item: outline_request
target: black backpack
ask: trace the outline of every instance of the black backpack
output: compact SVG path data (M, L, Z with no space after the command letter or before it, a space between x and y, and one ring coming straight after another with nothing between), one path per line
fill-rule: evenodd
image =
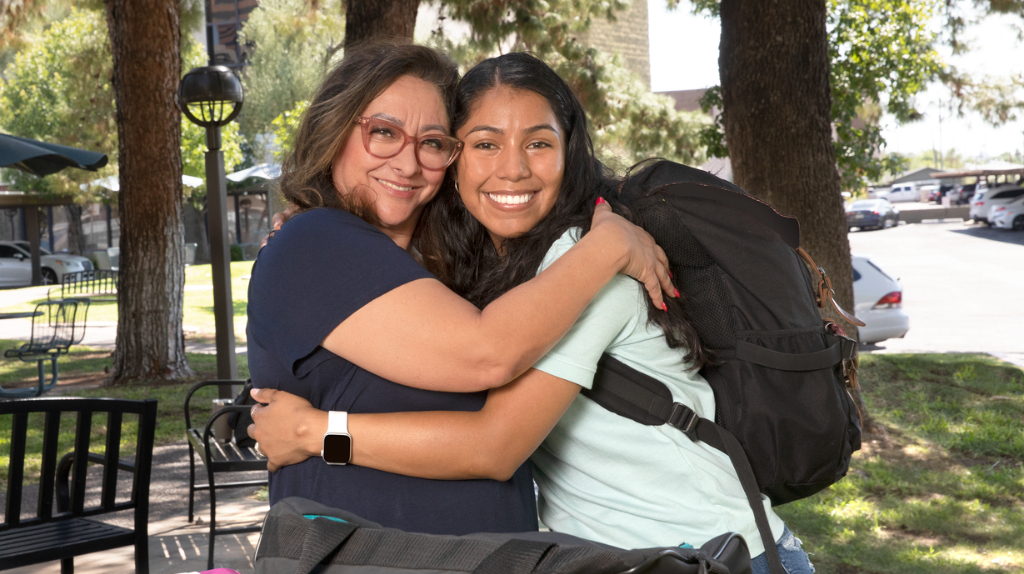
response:
M606 354L601 359L592 389L582 393L612 412L647 425L671 424L692 439L702 441L730 455L755 516L773 572L783 572L759 494L764 493L777 505L807 497L838 481L847 473L852 453L860 448L860 417L848 389L857 386L853 359L857 344L834 323L821 320L818 308L830 304L853 324L864 325L841 309L832 298L830 280L799 246L799 225L795 218L787 217L732 184L703 171L662 160L627 178L618 196L666 252L677 287L684 293L687 316L715 363L700 370L714 391L716 402L715 421L700 418L687 406L674 402L666 385L625 365ZM816 272L813 278L805 262Z

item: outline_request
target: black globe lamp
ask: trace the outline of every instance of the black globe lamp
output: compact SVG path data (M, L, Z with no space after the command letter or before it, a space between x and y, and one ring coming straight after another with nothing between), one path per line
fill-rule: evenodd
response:
M226 183L220 128L234 120L241 110L244 98L241 82L234 72L223 66L206 66L191 70L181 80L178 90L178 104L181 111L190 121L206 129L207 152L205 153L209 236L214 297L218 378L229 380L238 379L235 347L232 299L230 281L230 253L227 234ZM221 398L232 398L231 388L221 388Z

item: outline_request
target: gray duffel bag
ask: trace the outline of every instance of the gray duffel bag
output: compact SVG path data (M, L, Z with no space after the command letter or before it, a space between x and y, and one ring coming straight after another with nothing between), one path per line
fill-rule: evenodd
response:
M265 519L255 556L256 574L472 574L751 574L749 551L743 537L732 532L718 536L698 549L669 547L625 550L558 533L536 532L457 536L418 534L380 526L344 511L327 507L303 498L292 497L276 502Z

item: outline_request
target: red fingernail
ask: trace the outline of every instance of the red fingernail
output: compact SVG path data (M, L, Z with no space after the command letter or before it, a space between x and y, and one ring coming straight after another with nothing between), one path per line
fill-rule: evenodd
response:
M664 312L666 312L668 311L667 306L667 304L663 302L662 304L662 308Z
M675 288L674 293L676 298L679 298L680 296L680 294L677 288L676 290Z
M606 202L605 201L604 198L599 196L596 201L596 205L599 205Z
M669 273L670 278L674 278L674 277L671 271L668 271L668 275Z

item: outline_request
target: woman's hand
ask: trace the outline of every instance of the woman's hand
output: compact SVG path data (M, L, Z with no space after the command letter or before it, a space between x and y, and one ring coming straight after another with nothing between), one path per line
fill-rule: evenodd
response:
M323 436L327 429L327 413L314 408L307 400L287 392L268 388L258 389L253 388L251 395L259 403L252 408L252 416L255 424L249 425L247 433L259 443L259 449L268 457L268 470L273 472L281 467L302 462L313 456L319 456Z
M600 197L592 221L591 232L608 233L618 235L616 241L623 245L627 252L624 264L620 272L634 278L643 283L653 302L657 307L668 310L663 298L663 293L673 297L679 297L678 292L672 283L669 271L669 261L664 251L655 242L652 236L644 230L618 215L613 213L607 202Z
M272 217L272 226L273 232L279 231L286 219L291 217L298 209L298 206L290 203L284 211L275 213ZM261 242L260 247L265 247L272 233L265 236Z

